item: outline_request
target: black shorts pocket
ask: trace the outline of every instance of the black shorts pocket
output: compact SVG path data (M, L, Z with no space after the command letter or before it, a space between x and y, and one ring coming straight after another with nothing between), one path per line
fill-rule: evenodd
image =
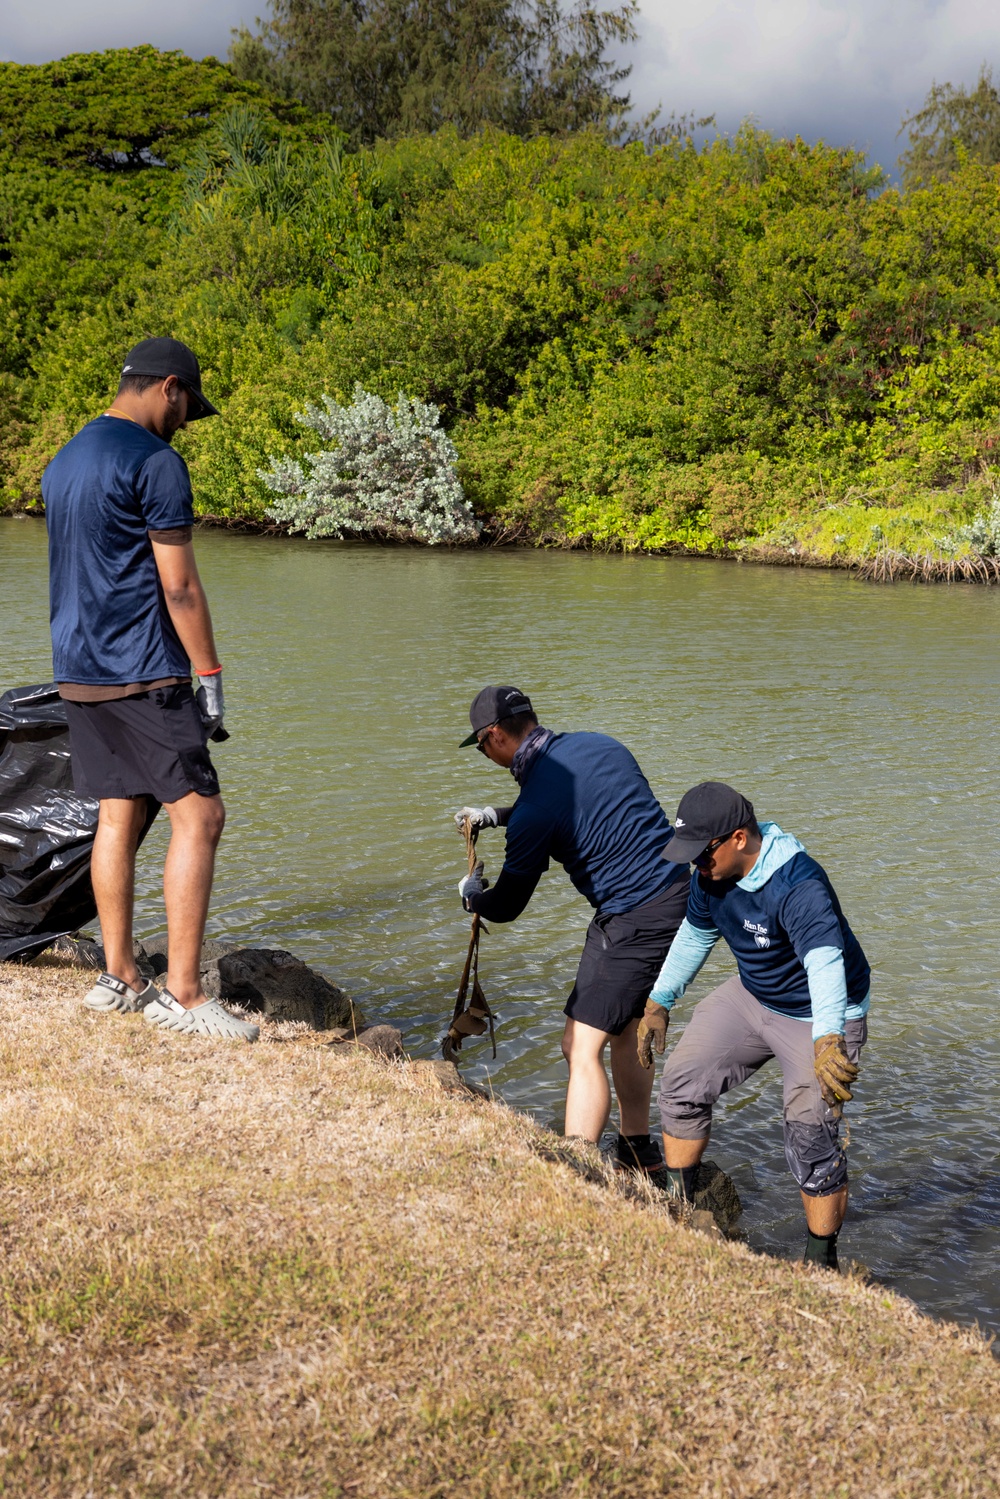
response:
M210 796L219 794L220 788L216 772L206 747L198 748L178 749L177 756L182 774L191 789L201 795Z

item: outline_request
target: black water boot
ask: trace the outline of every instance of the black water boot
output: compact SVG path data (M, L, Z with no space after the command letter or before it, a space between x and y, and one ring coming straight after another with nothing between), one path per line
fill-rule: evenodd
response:
M699 1167L695 1165L690 1167L676 1168L664 1167L665 1189L675 1196L693 1203L694 1199L695 1185Z
M815 1235L808 1230L803 1263L816 1265L836 1271L839 1269L837 1250L838 1230L831 1235Z

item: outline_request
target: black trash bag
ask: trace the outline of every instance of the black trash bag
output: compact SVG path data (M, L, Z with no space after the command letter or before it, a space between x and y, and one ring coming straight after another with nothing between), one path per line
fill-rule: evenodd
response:
M78 930L97 915L89 869L100 803L73 792L69 740L65 708L54 683L9 690L0 697L0 961L29 961L61 936ZM145 835L160 805L149 798Z

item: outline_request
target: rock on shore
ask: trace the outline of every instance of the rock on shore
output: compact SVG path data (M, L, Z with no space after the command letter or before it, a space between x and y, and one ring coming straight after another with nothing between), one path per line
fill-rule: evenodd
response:
M209 997L231 1002L275 1020L304 1022L317 1030L326 1030L339 1025L360 1027L360 1016L352 1012L351 1002L345 992L289 952L282 949L234 947L203 963L201 973L204 990Z

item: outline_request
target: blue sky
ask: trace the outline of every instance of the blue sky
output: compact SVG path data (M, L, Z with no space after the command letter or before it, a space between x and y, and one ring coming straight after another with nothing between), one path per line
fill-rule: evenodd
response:
M633 51L632 95L639 114L662 102L666 111L715 113L720 128L731 132L747 114L776 133L857 145L891 169L901 145L895 137L902 116L919 106L933 80L973 83L983 60L1000 65L1000 12L978 0L685 0L643 0L640 43ZM235 0L173 0L166 6L159 0L97 0L46 0L45 4L8 0L0 14L0 58L37 63L70 53L147 43L196 55L226 55L231 27L252 20L265 4Z

